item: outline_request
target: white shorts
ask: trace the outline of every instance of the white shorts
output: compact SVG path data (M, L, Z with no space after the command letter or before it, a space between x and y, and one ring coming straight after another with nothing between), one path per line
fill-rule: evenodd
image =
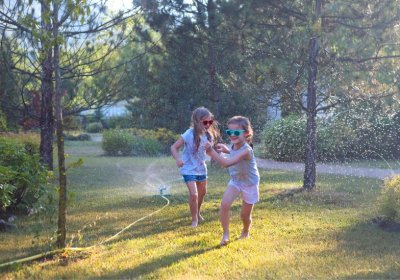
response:
M252 186L247 186L231 180L228 184L228 188L234 188L240 192L241 194L242 200L248 204L254 204L258 202L259 200L259 187L258 185Z

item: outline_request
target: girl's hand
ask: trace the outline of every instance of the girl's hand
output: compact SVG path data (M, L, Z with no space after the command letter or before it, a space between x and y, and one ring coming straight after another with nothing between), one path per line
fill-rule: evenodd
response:
M182 160L176 160L176 164L178 168L182 167L184 164Z
M217 143L219 144L216 144L216 151L219 153L223 152L224 153L229 154L230 152L229 148L225 145L221 143Z

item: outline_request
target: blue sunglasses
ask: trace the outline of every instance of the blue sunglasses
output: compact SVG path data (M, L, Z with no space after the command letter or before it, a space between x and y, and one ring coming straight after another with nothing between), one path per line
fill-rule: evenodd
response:
M228 129L224 131L226 132L225 133L229 136L238 136L244 133L246 131L244 130L234 130Z

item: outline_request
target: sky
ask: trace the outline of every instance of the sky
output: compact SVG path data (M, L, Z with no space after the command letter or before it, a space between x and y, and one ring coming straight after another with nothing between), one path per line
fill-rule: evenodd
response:
M124 10L128 9L132 7L132 0L106 0L107 6L111 11L115 12L119 10Z

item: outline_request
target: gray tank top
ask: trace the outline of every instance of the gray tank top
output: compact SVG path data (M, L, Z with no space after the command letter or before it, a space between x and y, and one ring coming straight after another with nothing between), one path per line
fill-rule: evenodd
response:
M236 164L228 168L229 169L229 173L231 177L231 181L235 183L242 184L246 186L258 186L260 178L254 153L252 149L248 143L245 143L240 149L236 150L231 149L229 156L232 157L244 150L249 150L251 155L251 160L243 160Z

